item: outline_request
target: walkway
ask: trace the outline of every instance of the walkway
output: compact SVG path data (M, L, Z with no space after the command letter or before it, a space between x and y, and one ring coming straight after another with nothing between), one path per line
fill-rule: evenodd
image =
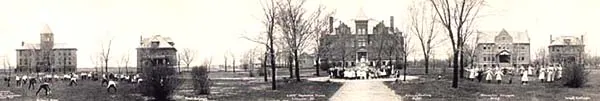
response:
M395 94L394 91L389 88L381 81L362 81L358 82L344 82L343 86L328 100L335 101L400 101L401 97Z

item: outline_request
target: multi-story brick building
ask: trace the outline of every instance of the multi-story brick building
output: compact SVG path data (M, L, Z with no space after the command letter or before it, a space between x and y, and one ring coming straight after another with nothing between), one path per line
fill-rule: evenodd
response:
M394 28L393 17L390 17L389 27L385 26L384 21L372 23L370 24L370 20L362 13L353 21L355 25L353 29L343 22L339 22L339 24L335 29L333 24L334 22L333 17L330 17L329 22L329 33L321 36L318 55L320 55L320 59L321 63L328 63L337 66L348 67L357 65L358 62L367 62L369 66L384 65L390 65L396 61L402 61L403 59L402 53L398 53L402 50L403 39L402 34L403 33ZM369 27L372 27L372 32L369 31Z
M530 63L530 39L528 35L527 31L521 32L507 32L504 28L499 32L478 32L477 36L479 39L476 46L474 56L474 65L485 68L496 67L507 68L511 68L519 66L527 67Z
M20 72L71 72L76 71L77 63L77 49L75 48L66 47L66 44L62 43L54 43L54 35L49 26L46 24L40 34L40 43L29 43L21 42L21 48L16 49L17 55L17 67L15 71Z
M141 69L148 67L164 66L169 67L174 67L178 65L177 50L174 46L176 44L168 37L163 37L159 35L155 35L148 38L144 38L140 37L140 45L137 49L137 64L138 70L136 71L141 71Z
M583 61L581 61L583 56L582 57L585 48L584 39L583 41L584 36L579 37L573 36L566 36L552 37L552 34L550 37L550 45L548 46L549 58L549 62L553 64L557 64L578 63L583 63Z

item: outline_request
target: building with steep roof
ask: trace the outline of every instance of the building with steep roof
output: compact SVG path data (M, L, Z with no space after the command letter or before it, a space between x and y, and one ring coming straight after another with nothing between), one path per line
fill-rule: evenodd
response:
M338 24L334 29L334 21L333 17L330 17L329 22L329 33L320 36L319 50L316 55L319 55L320 63L327 63L334 66L347 67L355 66L360 62L366 62L368 66L391 65L396 61L403 61L403 55L397 51L402 50L403 39L402 32L398 31L394 26L393 20L393 16L391 16L389 26L385 25L384 21L377 22L373 24L374 21L366 16L362 9L354 20L354 28L349 27L348 25L341 21Z
M63 73L76 71L77 63L77 48L68 47L66 43L54 43L54 35L48 24L45 24L44 28L40 31L40 43L31 43L21 42L21 48L16 49L17 53L17 67L15 71L20 72L63 72Z
M566 36L552 37L552 35L550 35L550 43L548 47L549 59L550 57L549 62L552 64L558 64L579 63L583 63L583 61L581 61L583 56L582 57L585 48L584 39L583 41L584 37L583 35L579 37L573 36Z
M500 67L501 68L510 68L523 66L525 67L529 66L531 61L530 58L530 39L527 31L521 32L509 32L503 29L499 32L477 32L477 37L480 39L476 41L477 44L474 51L474 65L479 67L488 68Z
M173 67L177 66L178 63L177 58L177 50L174 46L175 44L172 40L172 39L168 37L164 37L160 35L156 35L146 38L144 38L140 37L140 44L138 48L137 49L137 65L138 69L141 69L149 67L155 67L160 66ZM142 70L138 70L136 71L140 71Z

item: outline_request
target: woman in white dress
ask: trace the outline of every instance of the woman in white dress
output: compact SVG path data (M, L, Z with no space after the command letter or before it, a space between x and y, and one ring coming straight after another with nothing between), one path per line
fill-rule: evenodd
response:
M546 77L546 81L548 82L552 82L552 78L554 75L554 71L552 66L550 67L548 67L546 71L546 75L547 73Z
M558 71L557 75L558 79L561 79L562 77L563 67L561 66L560 65L557 69L557 73Z
M545 79L546 69L544 67L540 67L538 76L538 80L539 78L542 83L546 80L543 79Z
M492 69L487 68L489 69L486 69L485 73L486 75L485 80L489 83L491 83L492 78L492 74L493 74L491 70Z
M528 71L522 71L522 75L521 80L523 85L526 85L527 84L529 80L528 75L529 74Z
M469 79L472 81L474 81L476 74L476 69L474 68L470 68L472 69L468 69L469 73Z
M502 81L502 76L504 75L502 71L500 71L502 70L497 68L495 71L495 76L498 84L500 84Z

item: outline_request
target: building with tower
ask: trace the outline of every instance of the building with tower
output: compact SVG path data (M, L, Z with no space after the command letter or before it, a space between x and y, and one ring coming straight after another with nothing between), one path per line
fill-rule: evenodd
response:
M403 48L404 39L401 32L396 28L394 26L394 21L393 16L390 17L389 26L383 21L375 21L367 17L362 10L361 10L353 22L354 24L353 28L349 27L349 25L344 22L340 21L334 29L334 17L329 17L329 33L321 35L320 39L319 50L316 54L320 56L320 63L326 63L338 67L349 67L356 66L360 63L364 63L369 66L379 66L386 65L390 66L398 61L403 61L403 54L399 53Z
M137 62L138 72L147 67L175 67L178 65L177 50L174 46L176 44L168 37L164 37L159 35L155 35L147 38L144 38L140 37L140 45L137 49Z
M40 43L31 43L21 42L21 48L16 49L17 55L17 67L15 71L20 72L71 72L76 71L77 63L77 48L67 47L65 43L55 43L54 34L51 30L48 24L45 24L44 27L40 33Z
M530 57L530 39L527 31L521 32L509 32L503 29L499 32L477 32L477 36L480 40L477 40L477 45L475 49L474 58L474 65L478 67L489 68L493 68L497 67L504 68L510 68L523 66L525 67L529 66L531 62Z

